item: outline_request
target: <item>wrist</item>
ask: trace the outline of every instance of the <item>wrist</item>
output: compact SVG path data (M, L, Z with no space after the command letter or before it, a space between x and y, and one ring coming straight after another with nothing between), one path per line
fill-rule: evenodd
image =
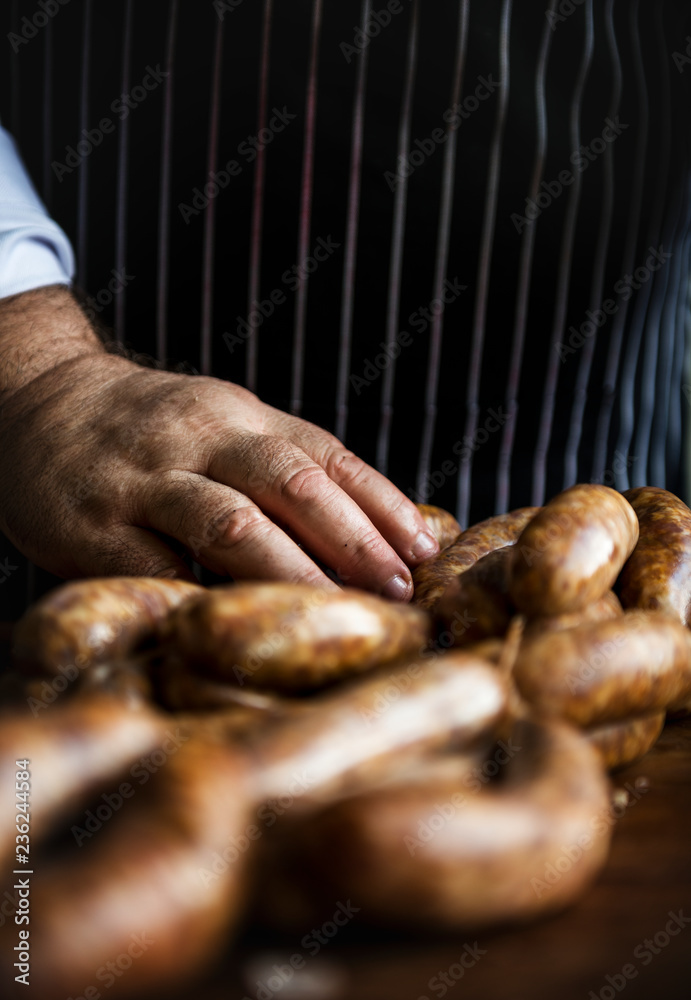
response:
M4 402L43 374L82 357L106 355L106 349L68 288L56 285L39 288L0 300L0 400Z

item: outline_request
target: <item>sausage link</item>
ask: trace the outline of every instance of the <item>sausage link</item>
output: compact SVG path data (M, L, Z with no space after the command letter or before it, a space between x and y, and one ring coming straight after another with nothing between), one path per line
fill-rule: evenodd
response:
M557 495L528 524L515 545L512 555L510 594L517 607L528 616L555 615L577 611L598 600L614 583L624 563L633 550L638 539L638 521L631 505L615 490L595 484L578 484Z
M129 656L142 644L157 637L162 623L170 611L188 599L205 593L204 588L183 581L160 578L132 577L113 577L69 582L58 587L37 601L18 622L13 633L13 658L16 666L29 673L55 675L63 668L83 669L104 660Z
M40 873L31 883L31 994L41 1000L58 1000L82 994L85 985L94 981L95 972L122 956L137 955L125 974L108 989L108 997L165 995L193 975L202 973L226 942L243 904L248 866L242 863L217 865L222 852L245 835L252 815L242 789L246 778L242 763L220 745L191 739L182 743L144 784L131 780L132 792L85 844L67 837L51 855L39 857ZM7 982L14 974L16 930L13 920L0 929L0 973ZM99 794L118 793L118 783L100 785Z
M0 858L15 845L15 759L31 760L31 843L38 843L54 822L86 797L97 783L114 778L121 769L158 745L166 733L165 717L145 707L133 710L105 695L86 696L53 706L37 718L6 713L0 718Z
M505 546L482 557L474 565L451 581L431 611L442 629L452 638L454 646L461 647L489 638L500 637L505 634L516 609L508 594L508 572L511 547Z
M436 538L442 550L456 540L462 531L460 524L450 512L436 506L421 503L416 505L418 511Z
M676 621L659 612L629 611L612 620L585 624L565 631L540 635L522 642L512 676L523 698L541 712L566 718L583 727L592 726L661 711L691 696L691 633Z
M593 602L581 610L554 616L538 616L528 620L524 632L525 638L531 638L538 635L570 629L582 624L593 622L611 620L622 616L623 609L615 591L609 590L600 599Z
M415 780L407 786L379 789L335 804L297 830L303 864L312 868L314 882L328 899L353 898L361 908L363 918L373 922L463 929L525 920L562 908L579 896L596 875L606 859L610 836L610 824L599 822L609 811L609 787L596 753L574 729L557 721L518 721L510 737L513 756L504 753L501 781L470 784L462 778L437 777L437 763L430 761L428 781ZM551 887L545 881L545 871L557 864L567 847L583 844L586 837L588 846Z
M487 661L462 651L454 651L424 661L411 661L392 670L352 681L344 688L316 696L297 714L291 713L246 744L255 766L253 794L262 799L275 799L295 783L295 775L307 776L293 809L296 813L370 783L391 767L391 760L418 759L420 755L449 747L467 747L480 738L493 733L504 723L508 710L509 687L505 678Z
M622 570L619 581L619 589L622 605L626 608L641 608L647 610L659 610L679 619L685 626L689 626L691 619L691 510L678 498L666 490L654 487L642 487L626 491L623 495L632 506L638 518L640 533L638 543Z
M525 527L541 508L525 507L483 521L463 531L456 540L437 556L422 563L412 571L415 588L413 602L423 608L432 608L451 581L492 551L514 544Z
M609 771L630 765L644 756L657 742L665 723L665 711L628 720L598 726L584 731L584 735L600 755L604 767Z
M234 680L230 683L221 679L212 678L202 675L190 665L179 662L167 662L157 666L154 672L154 685L157 699L168 710L174 712L184 711L203 712L218 710L230 710L235 707L272 711L278 703L287 699L281 699L275 694L238 686Z
M337 593L301 584L280 583L230 584L209 589L200 599L174 610L167 623L164 664L183 661L197 671L238 684L287 691L311 690L350 674L363 672L381 664L421 652L431 635L431 618L419 608L394 603L349 587Z

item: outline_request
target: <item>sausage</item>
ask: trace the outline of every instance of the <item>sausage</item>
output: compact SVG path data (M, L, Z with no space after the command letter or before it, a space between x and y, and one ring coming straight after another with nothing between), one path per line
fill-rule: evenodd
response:
M259 711L273 711L281 699L275 694L238 686L234 680L230 682L202 675L191 666L178 662L168 662L155 671L155 690L158 701L167 709L174 712L185 711L205 712L225 709L230 710L234 707L246 707Z
M665 711L620 722L610 723L585 730L584 734L600 755L604 767L609 771L627 766L643 757L657 742L665 723Z
M218 742L228 747L242 749L243 745L248 739L252 739L261 728L273 723L282 716L280 709L272 711L246 705L239 705L202 712L194 711L175 713L174 720L176 726L187 736L197 737Z
M432 608L451 581L456 577L467 570L482 557L497 549L514 544L525 527L541 508L525 507L483 521L463 531L455 541L437 556L425 561L413 570L413 580L415 587L413 602L423 608Z
M111 780L127 765L158 746L166 736L165 716L145 707L133 710L104 695L93 695L55 705L37 718L6 712L0 717L0 856L13 849L15 842L15 760L30 760L31 787L30 820L31 844L38 843L58 817L65 815L88 795L97 783Z
M312 825L314 813L305 814L293 801L286 807L286 798L279 798L274 802L269 802L267 829L258 846L254 891L250 903L249 926L259 925L294 934L296 927L319 926L330 913L322 911L322 903L331 908L332 899L325 900L318 879L311 885L303 854L303 832L308 824ZM453 782L466 792L479 786L478 774L486 778L486 768L492 769L491 755L496 749L496 735L488 731L486 736L464 748L438 754L425 753L414 759L392 756L376 774L372 773L360 784L351 784L346 798L371 792L374 799L379 792L438 781ZM317 810L322 810L334 801L345 801L343 796L315 803ZM510 730L503 734L510 739ZM323 845L317 845L317 850L323 850ZM413 856L409 864L416 864ZM268 814L262 809L262 818ZM319 811L315 816L319 823Z
M350 674L363 672L384 663L422 651L431 635L431 619L419 608L397 604L350 587L336 593L302 584L278 583L249 583L218 586L207 590L201 599L175 609L167 622L163 665L183 661L200 673L238 684L290 692L314 689Z
M678 498L666 490L654 487L642 487L626 491L623 495L631 505L637 515L640 531L638 543L622 570L619 580L619 591L622 604L625 608L637 608L662 611L678 619L687 627L691 621L691 510Z
M638 521L632 507L622 495L609 487L593 484L578 484L557 495L528 524L513 549L509 592L516 606L528 616L563 614L580 610L598 599L611 588L638 540Z
M455 541L462 531L460 524L450 512L436 506L421 503L416 505L418 511L436 538L442 550Z
M581 625L565 631L541 635L523 640L514 669L513 678L523 698L541 712L566 718L580 726L586 727L662 711L691 697L691 633L676 621L660 613L628 610L620 618Z
M515 726L501 764L472 785L430 760L427 779L368 792L335 804L295 831L301 862L312 871L313 884L328 900L346 898L356 900L364 919L379 923L459 930L525 920L562 908L579 896L599 871L607 857L611 825L602 821L609 812L609 787L597 755L580 734L562 722L522 720ZM579 852L564 870L559 861L571 846L581 845ZM545 872L557 868L563 875L556 883L545 881ZM501 771L501 780L491 781L486 775Z
M109 793L110 812L83 851L64 840L39 857L41 877L32 888L32 947L41 959L31 973L42 1000L51 1000L78 991L97 968L127 952L133 931L150 935L152 944L132 967L123 988L128 993L164 988L202 968L226 941L228 930L239 914L256 838L247 836L262 803L285 796L297 783L295 814L307 813L350 790L363 788L389 767L416 761L421 752L484 739L506 712L506 682L490 665L459 652L396 668L386 675L356 678L341 690L306 699L291 718L279 718L270 726L254 728L250 702L225 718L176 719L174 737L150 779L134 781L141 771L120 774L124 758L112 762L110 732L98 722L87 695L70 700L46 717L52 736L41 745L29 737L44 729L37 720L23 720L3 759L14 759L20 744L33 754L34 775L55 768L54 761L86 759L82 765L101 778L89 786L94 816ZM0 929L0 973L10 971L16 934ZM135 792L113 807L113 795L123 790L122 777L130 778ZM82 735L85 728L101 741L95 754ZM228 847L243 843L232 863L225 863ZM64 781L54 794L58 805L66 802ZM83 824L76 822L71 829L84 841ZM203 740L198 733L207 725L210 739Z
M378 779L396 761L417 759L420 755L452 746L465 747L501 727L507 717L509 689L505 678L487 661L463 651L452 651L427 660L411 661L394 669L351 681L345 688L319 694L296 716L287 715L246 744L255 768L253 794L264 800L282 795L300 773L307 776L307 787L302 788L292 811L298 813Z
M91 669L82 673L75 684L73 690L74 695L80 697L84 694L97 693L107 694L127 705L135 706L144 703L150 703L153 699L153 690L145 662L132 657L95 664Z
M182 743L144 784L128 775L133 791L89 838L84 817L75 817L72 833L48 856L39 857L40 873L31 879L31 994L45 1000L58 1000L82 994L85 984L93 983L96 972L121 957L136 956L121 979L115 977L107 996L147 996L177 989L188 977L205 971L210 959L222 949L243 905L248 864L223 863L223 852L244 837L252 817L245 797L234 792L244 786L244 764L218 743L191 740ZM17 973L11 966L16 959L17 926L9 919L0 931L0 973L6 982ZM99 786L98 794L119 795L117 781ZM93 800L91 813L97 816L104 799Z
M171 609L191 598L205 593L204 588L183 581L161 578L131 577L111 577L107 578L75 581L61 585L37 601L18 622L13 633L13 661L24 672L52 675L74 673L106 660L128 656L144 643L158 637L161 624Z
M432 611L440 626L451 639L454 646L461 647L490 638L503 636L517 610L508 595L508 572L510 547L506 546L485 555L466 571L452 580L439 598Z
M581 610L554 616L538 616L528 620L525 627L524 636L528 638L551 632L563 631L585 623L610 620L621 617L623 610L619 599L613 590L609 590L600 599L593 602Z

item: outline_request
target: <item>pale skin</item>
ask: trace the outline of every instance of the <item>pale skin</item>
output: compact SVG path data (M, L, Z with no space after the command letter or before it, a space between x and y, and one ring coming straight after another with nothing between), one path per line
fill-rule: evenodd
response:
M331 588L338 586L310 557L310 553L344 583L405 601L413 595L410 568L438 552L438 544L411 501L390 482L347 450L336 438L319 427L269 406L241 387L224 381L145 368L107 351L67 287L53 285L0 300L0 528L31 561L64 578L124 574L194 578L183 552L215 572L236 578L299 581Z

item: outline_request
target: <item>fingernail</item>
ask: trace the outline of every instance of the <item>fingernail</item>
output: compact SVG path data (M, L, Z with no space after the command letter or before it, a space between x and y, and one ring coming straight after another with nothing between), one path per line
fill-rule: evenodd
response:
M411 550L412 556L416 559L425 559L437 554L439 547L437 540L431 535L424 533L419 533Z
M383 588L382 593L384 596L393 600L402 601L407 600L411 595L411 582L406 580L399 575L395 575L387 581Z

